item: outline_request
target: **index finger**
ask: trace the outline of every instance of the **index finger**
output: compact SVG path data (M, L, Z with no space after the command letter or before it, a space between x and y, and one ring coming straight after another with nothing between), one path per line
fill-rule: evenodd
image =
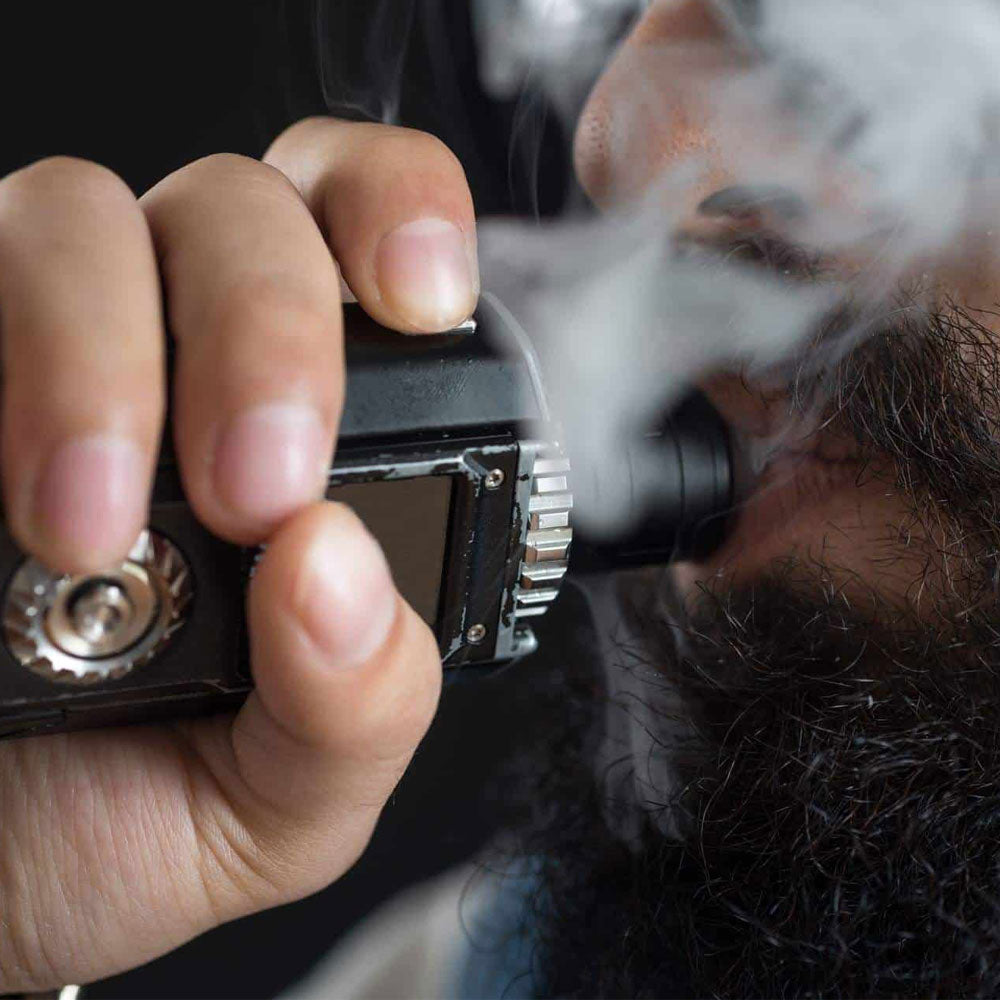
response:
M300 192L320 226L350 288L368 314L384 325L402 332L442 332L458 325L473 313L479 292L475 218L472 198L461 164L445 145L427 133L377 124L345 122L328 117L302 120L279 136L265 155L265 161L283 171Z

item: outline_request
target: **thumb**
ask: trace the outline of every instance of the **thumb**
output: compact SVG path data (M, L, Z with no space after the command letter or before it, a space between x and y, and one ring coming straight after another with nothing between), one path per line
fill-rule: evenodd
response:
M210 826L217 829L227 813L238 829L222 831L226 850L212 850L223 871L215 884L221 897L214 900L216 911L232 915L298 898L325 886L349 868L365 848L379 814L432 720L440 692L441 671L438 647L428 627L398 595L381 549L355 514L340 504L324 503L309 508L286 524L271 541L256 571L249 595L251 658L256 687L210 765L227 804L226 810L214 809Z

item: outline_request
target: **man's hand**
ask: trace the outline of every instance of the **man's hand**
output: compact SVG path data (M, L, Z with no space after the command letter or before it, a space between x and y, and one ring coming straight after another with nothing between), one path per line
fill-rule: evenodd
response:
M236 717L0 743L0 993L92 980L150 959L218 923L312 893L340 876L363 851L381 809L434 715L440 687L439 656L431 632L397 594L378 546L350 510L321 501L344 393L339 270L365 310L384 324L408 333L448 329L473 312L478 288L473 207L461 167L442 145L427 135L386 127L309 119L277 139L262 163L226 154L199 161L169 176L137 202L124 183L100 166L67 158L42 161L0 181L0 307L3 383L0 455L7 521L22 548L60 571L89 572L123 557L144 524L164 411L164 304L177 345L173 430L187 496L205 526L233 543L269 543L248 597L255 692Z

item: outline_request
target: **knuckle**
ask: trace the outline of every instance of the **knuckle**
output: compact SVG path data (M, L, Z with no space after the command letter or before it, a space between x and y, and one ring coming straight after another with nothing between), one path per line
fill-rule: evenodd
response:
M319 115L302 118L286 128L273 140L265 154L265 160L269 160L275 153L279 154L287 148L296 146L301 140L307 140L319 132L326 131L338 124L335 119Z
M405 726L404 734L410 746L415 746L424 737L434 717L440 700L442 685L442 674L440 654L437 642L430 629L420 620L420 640L414 643L413 658L420 667L414 671L414 690L408 703L411 713L408 717L404 716Z
M445 142L431 133L408 127L373 122L350 122L327 116L309 116L294 123L276 137L264 158L270 160L273 154L296 150L303 146L310 147L317 143L324 145L331 144L335 147L343 143L346 135L351 135L351 145L355 144L367 161L374 149L398 151L412 155L415 153L460 169L461 165L453 152Z
M464 170L456 155L445 142L433 134L415 129L393 126L375 126L370 142L373 148L368 150L369 154L376 153L379 157L398 158L403 162L418 162L434 170L456 175L464 181Z
M434 134L417 130L405 130L408 134L408 141L412 143L415 149L419 149L423 154L457 170L462 171L461 165L456 155L447 143Z
M103 211L111 207L135 206L135 199L127 184L111 170L94 162L67 156L53 156L35 162L7 176L0 184L3 200L59 202L78 201L100 206Z
M207 184L214 188L235 189L247 194L271 197L288 197L299 203L297 191L285 175L279 170L271 165L240 154L226 153L215 153L194 161L183 167L152 190L160 192L187 191L190 187L200 188Z
M223 172L248 172L260 164L246 155L224 152L220 152L207 155L190 163L186 169L193 170L213 170Z
M237 821L222 824L202 811L192 811L197 847L197 871L214 923L222 924L245 909L264 908L284 901L288 893L287 883L295 880L283 871L284 866L274 857Z
M274 811L272 804L253 796L242 802L230 798L216 777L209 779L216 787L200 787L197 777L189 783L189 807L195 845L195 871L212 924L219 925L236 917L294 901L326 887L361 855L369 837L358 838L321 820L319 829L313 829L314 822Z
M221 177L238 179L255 178L275 174L280 177L273 169L257 160L240 154L222 152L210 154L194 161L181 171L192 173L212 173Z
M252 274L234 281L217 296L209 321L212 328L242 354L247 353L249 343L281 339L290 346L298 340L315 352L318 344L326 341L334 345L337 341L333 336L339 316L339 301L329 301L304 281L290 280L285 276L266 274Z

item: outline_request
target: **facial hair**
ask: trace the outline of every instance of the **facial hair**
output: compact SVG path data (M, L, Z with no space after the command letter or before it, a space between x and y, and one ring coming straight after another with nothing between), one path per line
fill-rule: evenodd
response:
M711 588L685 609L645 578L625 602L628 616L644 637L641 650L622 650L617 670L643 672L650 742L668 763L657 787L613 780L593 769L615 711L635 717L635 687L620 701L580 660L553 677L551 717L565 723L524 757L521 786L533 812L516 841L538 875L526 918L534 943L535 980L544 996L668 997L673 996L994 996L1000 994L1000 864L995 847L1000 831L1000 616L997 605L998 526L997 357L992 335L974 316L950 306L916 321L898 322L833 368L800 378L812 402L822 392L829 408L826 420L853 434L862 453L894 469L895 487L911 499L913 524L929 516L949 530L899 535L900 548L924 547L927 567L948 562L950 585L933 612L919 617L885 602L859 612L823 565L786 561L750 589ZM617 817L641 815L627 838ZM627 753L616 767L645 768Z

